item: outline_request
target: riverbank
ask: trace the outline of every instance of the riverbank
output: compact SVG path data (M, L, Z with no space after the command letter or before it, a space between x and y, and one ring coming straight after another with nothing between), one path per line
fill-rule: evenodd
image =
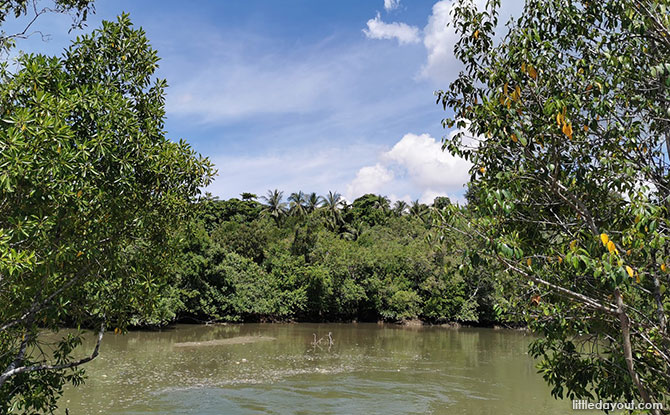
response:
M240 322L210 321L199 321L191 319L185 319L161 326L144 326L138 325L129 327L128 331L158 331L173 328L180 325L205 326L234 326L248 324L276 324L281 325L304 324L376 324L379 326L383 326L407 328L432 328L436 327L448 329L475 328L485 328L497 330L509 330L528 331L528 327L524 324L520 323L516 324L500 322L460 322L456 321L446 322L425 321L419 319L415 319L395 321L364 321L360 322L355 320L343 321L310 321L284 320Z

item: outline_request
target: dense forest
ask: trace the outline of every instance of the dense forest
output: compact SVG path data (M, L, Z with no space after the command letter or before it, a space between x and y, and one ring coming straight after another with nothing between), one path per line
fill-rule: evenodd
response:
M178 320L202 322L223 321L403 321L415 319L436 323L459 321L490 324L497 320L494 310L496 293L494 280L459 270L463 248L440 241L433 229L434 214L454 208L447 197L437 197L430 206L415 201L410 204L399 200L393 204L384 196L367 194L348 204L338 193L330 192L325 196L295 192L284 201L283 192L275 190L262 197L248 193L226 201L209 196L194 205L194 215L180 230L182 244L174 273L161 292L157 308L149 317L133 320L136 325L162 325Z

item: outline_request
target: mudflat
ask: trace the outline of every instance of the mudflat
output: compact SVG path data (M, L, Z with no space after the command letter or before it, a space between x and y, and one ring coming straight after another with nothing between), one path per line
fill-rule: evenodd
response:
M235 337L220 339L206 341L192 342L182 342L173 344L174 347L194 347L211 346L226 345L243 344L260 342L267 341L272 341L277 339L275 337L265 336L238 336Z

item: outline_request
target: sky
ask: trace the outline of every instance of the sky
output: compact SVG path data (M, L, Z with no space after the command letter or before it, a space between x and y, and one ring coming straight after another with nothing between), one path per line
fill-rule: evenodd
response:
M36 25L51 38L45 42L39 35L17 43L20 50L58 55L74 37L99 27L101 20L113 20L122 12L128 12L134 24L142 27L161 58L157 76L168 80L166 134L173 140L183 139L214 162L219 174L206 191L225 199L247 192L263 195L276 188L286 193L339 191L349 202L366 193L384 194L395 200L430 202L437 196L447 196L456 201L462 201L470 163L441 151L441 137L454 133L441 127L441 120L449 115L435 101L434 90L446 89L461 68L451 52L456 39L452 29L447 27L452 0L353 0L329 1L297 0L201 1L197 2L97 0L95 14L89 18L87 29L68 33L70 21L67 16L42 16ZM507 0L506 10L518 7L515 0Z

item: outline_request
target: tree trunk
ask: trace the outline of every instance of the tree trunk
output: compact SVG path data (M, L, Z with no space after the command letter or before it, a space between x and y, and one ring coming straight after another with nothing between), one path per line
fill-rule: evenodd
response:
M630 321L625 311L622 295L617 287L614 292L622 335L624 356L625 357L627 369L632 380L635 385L642 400L646 403L653 403L646 389L642 383L634 367L634 360L632 354L632 348L630 334ZM649 412L655 415L661 415L661 413L658 409L654 409Z

